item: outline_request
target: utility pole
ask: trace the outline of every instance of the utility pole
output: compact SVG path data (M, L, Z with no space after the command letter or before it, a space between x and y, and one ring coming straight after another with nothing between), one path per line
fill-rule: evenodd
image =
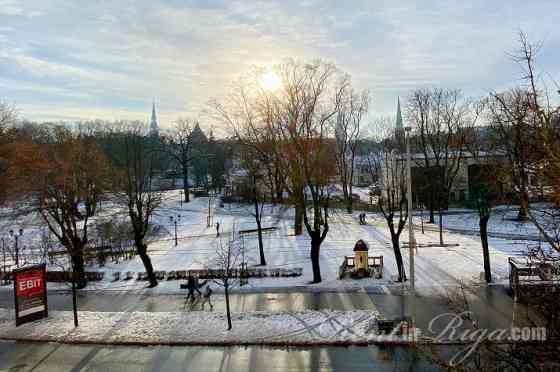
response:
M414 294L415 290L414 256L414 252L416 248L416 243L415 239L413 226L412 205L412 197L411 162L410 141L410 137L411 127L405 127L406 139L407 163L407 190L408 212L408 221L409 243L409 279L411 294Z
M212 225L211 207L212 194L209 191L208 196L208 210L207 223L207 227L211 227Z
M407 159L407 188L408 210L409 249L409 263L410 267L409 272L410 294L409 298L410 304L410 322L408 326L408 332L412 331L413 343L415 339L414 315L415 311L414 307L415 295L415 284L414 261L414 257L416 246L416 244L413 227L412 192L411 165L410 138L411 127L405 127Z

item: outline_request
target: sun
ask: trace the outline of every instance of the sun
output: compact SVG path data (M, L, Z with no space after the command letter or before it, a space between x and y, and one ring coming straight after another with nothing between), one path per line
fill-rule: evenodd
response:
M279 77L275 72L271 70L267 70L267 71L263 73L260 79L259 83L260 85L264 90L271 91L277 90L281 85L281 81Z

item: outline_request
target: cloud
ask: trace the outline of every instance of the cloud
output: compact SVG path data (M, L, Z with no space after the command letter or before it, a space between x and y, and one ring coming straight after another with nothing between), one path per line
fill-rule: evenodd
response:
M514 83L518 72L505 53L515 45L516 30L523 28L536 40L542 39L554 50L542 55L541 68L558 79L558 48L560 36L555 33L556 23L554 15L560 13L560 3L544 2L537 7L520 0L515 0L506 7L480 0L458 3L443 1L404 2L358 0L349 5L343 2L290 0L282 2L256 1L166 1L72 2L61 0L42 0L21 2L0 0L0 13L3 23L0 29L0 84L4 97L18 103L22 115L39 120L56 117L74 120L99 115L103 118L148 118L153 97L160 103L159 114L163 125L169 125L177 115L199 116L209 99L223 95L228 85L253 65L275 64L289 57L308 59L321 57L333 62L352 75L356 86L372 90L374 115L394 113L397 95L404 96L412 89L432 85L463 88L468 95L481 95L491 89ZM39 15L30 20L29 15Z
M26 10L26 8L22 6L21 2L14 0L0 0L0 15L9 16L16 16L35 17L41 15L41 12L37 11L30 11Z

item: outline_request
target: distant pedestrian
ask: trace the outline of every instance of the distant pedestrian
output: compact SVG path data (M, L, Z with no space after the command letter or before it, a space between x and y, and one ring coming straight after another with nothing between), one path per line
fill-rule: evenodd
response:
M366 219L366 213L363 213L362 222L362 224L366 225L367 224Z
M210 306L211 311L213 309L213 305L211 302L211 296L213 291L212 290L209 284L205 287L202 297L201 307L203 310L205 305L207 302Z
M219 228L220 230L220 224L218 221L216 224L216 237L219 237L220 235Z
M194 279L194 290L196 290L197 291L199 296L203 295L202 294L199 288L205 285L206 283L206 281L201 284L199 284L199 280L198 276L195 276Z
M186 300L188 301L189 299L192 301L194 301L195 297L194 293L195 289L195 280L193 276L191 275L190 274L187 278L187 287L188 293L185 299Z

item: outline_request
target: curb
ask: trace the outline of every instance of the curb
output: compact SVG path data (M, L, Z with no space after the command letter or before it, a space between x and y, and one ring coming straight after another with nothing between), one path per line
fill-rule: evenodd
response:
M344 341L316 341L312 342L302 341L264 341L260 342L252 341L245 342L241 341L153 341L91 341L85 340L81 341L69 340L57 340L50 338L7 337L0 337L0 341L7 341L37 343L55 343L73 345L102 345L125 346L214 346L218 347L239 346L254 346L283 348L296 347L314 348L315 347L349 347L353 346L364 347L376 345L412 347L417 344L425 344L421 342L415 342L400 340Z

